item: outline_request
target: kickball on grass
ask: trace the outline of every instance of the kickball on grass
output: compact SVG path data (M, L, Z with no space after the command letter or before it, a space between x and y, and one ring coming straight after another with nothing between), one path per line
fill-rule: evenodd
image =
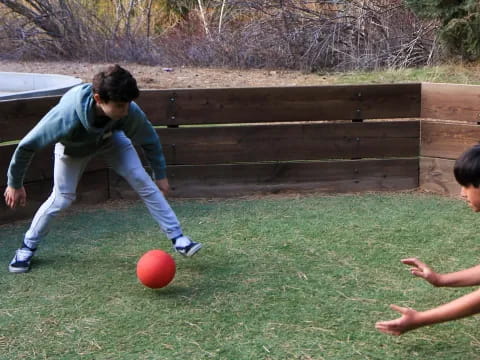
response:
M171 255L161 250L150 250L141 257L137 263L137 269L136 267L137 276L140 282L147 287L155 289L164 287L172 281L175 275L176 269L176 265L174 260Z

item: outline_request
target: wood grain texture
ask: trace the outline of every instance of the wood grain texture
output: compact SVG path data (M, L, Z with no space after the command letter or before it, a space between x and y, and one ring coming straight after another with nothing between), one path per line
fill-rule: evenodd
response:
M159 90L143 90L137 102L155 125L243 123L365 119L394 118L414 118L420 116L421 102L421 84L345 85L297 87L257 88L199 89ZM3 130L0 136L0 142L19 140L57 103L60 97L53 96L41 98L0 101L0 125Z
M446 84L426 83L422 83L421 98L421 118L429 119L450 120L462 121L474 123L480 122L480 86L472 85Z
M421 157L420 160L420 175L419 183L420 189L431 192L451 196L458 196L460 193L460 187L456 181L453 173L453 169L455 161L454 160L437 158Z
M19 140L25 136L41 119L53 106L57 104L60 98L59 96L53 96L51 97L44 97L38 98L0 101L0 143L15 140Z
M144 90L137 102L155 125L247 123L334 120L397 118L414 118L420 116L421 84L411 84L349 85L294 87L205 89Z
M480 142L480 125L447 123L435 121L424 121L421 122L421 141L420 152L421 156L454 159L458 158L464 151Z
M419 121L411 121L393 122L335 123L283 125L265 125L191 128L159 129L158 132L162 142L168 165L190 164L224 164L244 162L309 160L336 159L403 157L418 156L419 148Z
M213 196L230 197L255 193L274 193L290 191L341 192L376 191L412 189L418 187L418 158L406 159L327 161L239 164L225 165L210 165L170 166L168 172L168 176L172 189L171 196L200 198ZM112 173L111 178L111 198L132 198L136 197L121 178Z

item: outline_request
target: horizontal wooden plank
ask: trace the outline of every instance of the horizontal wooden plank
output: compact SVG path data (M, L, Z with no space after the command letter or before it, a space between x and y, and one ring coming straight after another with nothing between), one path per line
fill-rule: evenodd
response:
M51 192L53 184L51 180L43 180L25 184L25 188L27 193L27 203L25 207L21 207L14 209L7 208L4 202L0 200L0 224L4 224L13 221L32 218L34 214L42 203L47 199ZM108 169L98 171L86 172L83 176L79 184L77 191L77 198L75 204L95 204L105 202L109 197L109 188Z
M420 152L421 156L455 159L470 147L480 142L480 125L447 123L430 121L421 121L421 141Z
M283 122L302 121L337 120L392 118L414 118L420 116L421 84L412 84L348 85L294 87L246 88L208 89L144 90L137 101L155 125L208 124L233 123Z
M216 196L229 197L258 193L275 193L289 191L339 192L375 191L412 189L418 187L418 159L408 159L331 161L270 163L254 164L179 166L173 166L169 168L169 179L172 190L170 196L199 198ZM111 198L135 198L135 195L125 182L116 175L111 174Z
M2 129L0 133L0 143L8 141L18 140L28 133L51 108L58 103L60 96L53 96L38 98L0 101L0 128Z
M161 139L168 164L206 164L269 161L316 160L339 158L373 158L418 156L419 130L419 123L415 121L409 122L405 121L393 122L310 124L282 125L263 125L253 126L159 129ZM53 178L53 146L36 153L24 180L28 182ZM0 185L6 184L7 169L16 145L0 146ZM102 158L100 156L93 158L86 171L98 170L107 167Z
M419 121L392 121L387 122L300 124L290 125L261 125L217 127L167 128L157 130L161 139L168 164L206 164L269 161L314 160L348 158L373 158L418 156L419 150Z
M38 152L34 157L25 176L24 182L31 182L52 179L53 177L53 166L54 162L53 145ZM8 146L0 146L0 186L7 184L7 172L10 161L17 145L10 145ZM101 157L96 157L91 160L86 169L86 172L90 172L107 168L106 164Z
M421 110L421 118L464 121L476 123L480 121L480 86L476 85L442 84L428 83L422 83Z
M155 125L241 123L306 121L327 120L339 120L418 117L420 113L420 92L421 84L381 84L379 85L351 85L263 88L193 89L161 90L144 90L137 101ZM0 101L0 125L3 129L0 136L0 142L21 139L59 100L58 96L40 98Z
M419 183L420 189L430 192L452 196L456 196L460 195L460 185L456 182L453 171L455 160L425 157L420 157L420 176Z

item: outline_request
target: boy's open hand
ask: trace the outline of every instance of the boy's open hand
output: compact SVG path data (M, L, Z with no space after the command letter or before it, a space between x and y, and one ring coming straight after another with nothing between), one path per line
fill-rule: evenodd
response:
M401 307L393 304L389 306L393 310L398 312L403 315L400 318L388 321L380 321L375 324L376 329L384 333L397 336L401 335L406 332L414 329L420 326L417 320L418 318L418 312L410 308Z
M4 194L6 205L11 208L15 208L19 205L23 207L26 203L26 192L24 187L22 187L18 189L8 186L5 191Z
M410 271L413 275L424 279L430 283L435 286L440 286L440 275L434 271L428 266L417 258L408 258L400 260L404 264L412 266L410 269Z

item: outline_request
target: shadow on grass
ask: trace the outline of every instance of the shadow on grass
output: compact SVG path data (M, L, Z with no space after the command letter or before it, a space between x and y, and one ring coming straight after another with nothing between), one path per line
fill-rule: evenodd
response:
M213 298L215 294L233 292L239 285L238 276L243 277L243 264L227 258L215 258L206 252L197 255L193 258L185 258L173 255L177 266L177 271L172 283L163 288L157 289L151 289L142 285L136 277L136 262L140 256L128 256L111 253L109 257L102 253L93 253L94 248L91 253L59 253L55 251L46 251L33 258L31 274L46 280L54 278L58 282L65 282L71 284L80 291L81 287L98 288L98 292L116 291L137 292L140 288L154 296L164 299L201 297L204 301ZM233 273L237 281L232 278Z

